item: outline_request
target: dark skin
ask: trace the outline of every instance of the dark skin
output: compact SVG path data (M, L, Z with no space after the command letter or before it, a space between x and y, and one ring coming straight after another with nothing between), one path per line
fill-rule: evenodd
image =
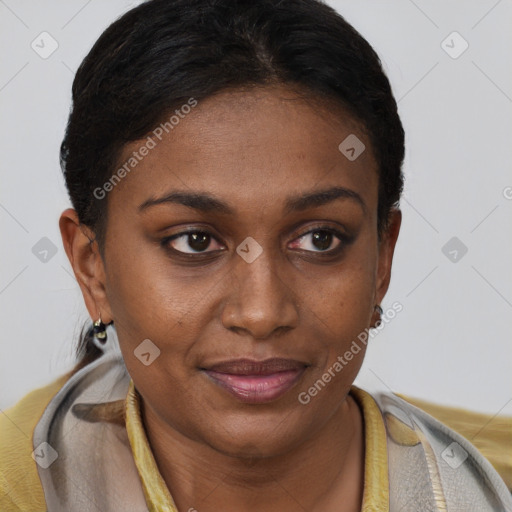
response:
M66 210L59 220L63 241L92 319L115 323L125 363L143 400L142 417L159 469L180 511L193 507L200 512L262 511L360 511L364 481L364 437L361 411L348 392L363 362L364 349L306 406L298 402L298 393L308 390L364 330L376 322L375 305L380 304L389 286L393 253L401 222L400 210L390 212L388 229L379 239L377 231L378 168L364 130L341 109L305 100L283 85L244 91L224 92L202 101L109 193L105 245L100 252L91 229L79 223L75 210ZM245 404L211 382L199 368L215 362L243 357L260 360L275 357L297 359L308 365L299 382L279 399L263 404ZM149 199L161 198L174 191L206 193L227 204L232 212L200 209L169 201L139 209ZM288 211L285 207L287 199L337 187L359 195L360 201L347 195ZM365 143L366 149L353 163L340 153L337 146L352 132ZM256 260L249 264L235 252L238 245L250 235L264 250ZM150 366L143 365L132 352L147 338L162 351ZM169 237L190 228L212 235L192 240L187 234L169 241ZM126 146L121 164L141 143Z

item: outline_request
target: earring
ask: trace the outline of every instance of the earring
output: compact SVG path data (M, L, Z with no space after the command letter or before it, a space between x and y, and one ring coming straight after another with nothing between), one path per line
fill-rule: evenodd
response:
M373 324L373 328L379 328L382 323L382 319L381 319L383 312L383 310L379 304L376 304L374 307L374 311L377 312L378 316L378 317L374 325Z
M107 340L106 326L101 320L101 315L98 320L93 323L93 342L99 349L103 351L105 347Z

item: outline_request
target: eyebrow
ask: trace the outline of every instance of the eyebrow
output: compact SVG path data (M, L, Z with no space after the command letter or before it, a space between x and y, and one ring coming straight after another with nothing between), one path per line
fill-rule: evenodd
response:
M352 190L340 186L306 193L299 196L288 198L285 204L285 213L288 214L297 211L302 211L309 208L318 207L332 202L338 199L351 199L360 205L365 214L367 211L366 204L358 193Z
M236 211L225 202L207 193L198 192L175 191L158 198L150 198L143 202L139 207L139 211L142 212L153 206L170 203L179 204L207 213L212 212L229 215L235 215ZM284 213L287 214L325 205L339 199L348 199L357 202L361 207L365 214L367 210L366 204L358 193L352 190L338 186L304 193L297 196L290 197L286 199L285 204Z

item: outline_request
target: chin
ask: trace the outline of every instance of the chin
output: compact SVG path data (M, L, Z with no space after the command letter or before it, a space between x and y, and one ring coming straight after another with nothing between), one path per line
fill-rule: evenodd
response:
M275 457L285 454L307 437L307 433L303 432L304 422L299 419L302 428L293 429L289 412L276 421L256 419L248 423L239 420L232 423L226 422L226 415L223 422L218 422L215 430L208 429L208 434L205 440L211 447L228 456L243 459L254 459ZM286 416L287 422L282 421Z

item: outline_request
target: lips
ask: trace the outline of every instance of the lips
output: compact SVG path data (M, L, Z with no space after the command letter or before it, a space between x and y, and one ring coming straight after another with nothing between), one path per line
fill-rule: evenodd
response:
M258 361L247 359L241 359L221 362L202 369L211 381L244 403L264 403L276 400L292 388L298 382L308 365L299 361L287 359L275 358L262 361Z
M274 373L300 369L306 366L306 364L295 360L277 358L273 358L262 361L257 361L249 359L241 359L222 362L208 367L207 370L234 375L269 375Z

